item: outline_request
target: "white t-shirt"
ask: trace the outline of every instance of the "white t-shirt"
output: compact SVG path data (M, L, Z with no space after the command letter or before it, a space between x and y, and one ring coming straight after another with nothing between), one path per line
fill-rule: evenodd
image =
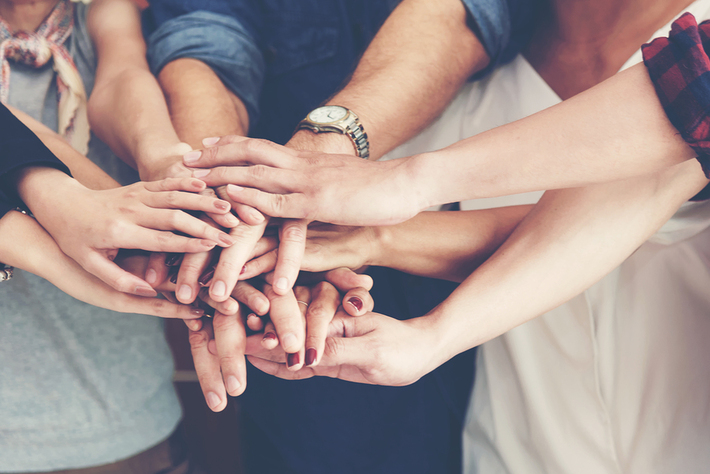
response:
M563 305L483 345L477 363L477 377L464 431L464 472L488 474L710 473L710 264L710 202L684 204L665 226L621 265L588 290ZM391 158L442 148L454 142L526 116L560 102L559 98L522 56L481 82L467 85L437 122L392 154ZM527 194L464 202L462 209L476 209L537 202L542 193ZM710 17L710 0L698 0L687 8L699 22ZM627 61L625 68L642 61L640 50ZM667 37L670 23L653 35Z

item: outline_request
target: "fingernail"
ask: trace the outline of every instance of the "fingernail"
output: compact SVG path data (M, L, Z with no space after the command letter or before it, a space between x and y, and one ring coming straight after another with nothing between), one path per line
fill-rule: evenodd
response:
M208 392L206 399L208 406L213 410L217 408L221 402L220 398L213 392Z
M215 270L213 267L212 269L203 274L198 280L198 284L203 287L204 287L208 286L214 275Z
M287 363L288 367L292 367L299 364L300 362L300 354L298 353L292 353L294 354L289 354L287 358Z
M206 176L212 171L209 169L195 169L197 170L193 170L193 177L197 178L201 178Z
M193 320L187 320L186 323L187 327L192 331L197 331L198 329L198 325L197 321Z
M240 275L244 274L246 271L247 267L248 266L244 265L241 270L240 273Z
M151 284L151 285L156 283L157 281L157 273L154 269L150 268L146 273L146 277L145 278L147 282Z
M228 184L227 187L227 191L228 193L233 192L238 192L243 190L244 188L241 187L233 184Z
M227 210L230 208L230 204L225 201L222 200L218 200L214 202L214 207L219 210L223 210L221 211Z
M141 296L148 297L152 297L157 295L157 292L152 288L148 286L137 286L134 290L134 294Z
M202 152L200 151L191 151L184 155L183 156L183 160L185 164L192 164L196 162L201 158Z
M171 283L176 284L177 282L178 277L178 273L174 273L176 274L171 275L169 279Z
M258 223L259 223L263 222L264 218L263 214L256 210L252 209L249 213L252 218Z
M254 305L254 309L258 312L264 314L268 311L269 307L269 301L262 297L257 297L259 298L255 298Z
M219 233L219 239L221 243L227 246L232 246L235 242L234 238L233 238L227 234L223 233Z
M202 144L205 146L211 146L216 144L220 139L220 137L209 137L202 140Z
M355 307L355 308L358 312L362 310L363 304L362 300L358 297L353 297L348 300L348 301L351 305Z
M184 284L179 287L177 294L178 298L179 299L183 301L190 301L192 296L192 290L190 286Z
M216 342L215 340L210 340L208 343L207 347L209 352L213 355L218 355L218 352Z
M235 376L231 376L227 377L227 391L230 393L236 392L240 387L241 385Z
M204 315L204 310L200 309L192 309L189 313L195 316L199 316L200 317Z
M277 337L275 333L271 332L268 332L264 334L263 339L265 341L272 341L277 340Z
M287 290L288 288L288 281L285 277L281 277L275 282L274 287L275 287L281 290Z
M311 366L316 361L317 357L317 353L316 349L312 348L308 348L306 352L306 364L304 365Z
M165 261L165 265L168 266L177 266L180 262L183 256L182 254L174 253L172 254L168 254L168 255Z
M291 333L289 333L284 335L281 339L281 343L285 350L288 349L295 349L297 345L297 339L295 335Z
M226 285L223 281L219 280L219 281L214 282L212 286L211 291L214 296L221 297L226 295Z
M233 227L239 224L239 221L233 214L229 213L227 214L225 214L224 218L228 221L229 225Z

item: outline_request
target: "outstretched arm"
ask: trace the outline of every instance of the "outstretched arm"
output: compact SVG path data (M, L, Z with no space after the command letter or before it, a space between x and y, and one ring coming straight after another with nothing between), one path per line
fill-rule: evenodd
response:
M448 299L423 318L400 322L375 313L361 318L341 318L331 329L333 335L344 336L331 338L320 367L293 374L277 363L254 359L253 363L263 370L288 378L325 375L363 382L396 385L411 383L458 353L487 341L559 305L585 290L626 259L676 211L679 206L708 183L698 163L694 161L675 166L651 176L581 188L548 191L500 249L460 285ZM246 347L262 357L267 357L253 342Z
M582 186L654 173L696 156L666 116L643 65L637 65L562 103L523 119L475 136L438 151L380 163L365 163L350 157L318 154L308 154L306 159L276 146L243 141L204 151L200 159L190 164L195 168L251 163L265 166L217 168L206 175L199 173L209 185L232 184L260 189L233 189L229 194L234 201L254 206L268 214L279 217L307 217L316 220L349 225L379 225L400 222L433 205L469 199L505 195L529 191Z
M195 252L213 248L215 244L227 246L234 242L230 237L178 209L189 209L223 214L229 211L229 203L213 198L195 194L206 187L201 181L190 178L176 178L153 183L139 183L122 188L95 165L77 152L58 135L25 114L17 112L17 116L70 168L77 180L56 169L44 167L30 167L16 171L13 176L18 195L48 232L54 237L64 252L81 264L87 270L118 290L145 296L156 296L155 291L140 278L122 270L111 261L119 248L136 248L159 251ZM167 231L178 230L198 238L188 238Z
M167 168L175 162L177 157L192 149L186 144L181 142L172 125L164 97L156 80L150 71L146 59L146 48L141 31L140 14L134 2L130 0L97 0L91 4L87 22L89 31L97 53L98 64L94 89L89 99L88 110L92 129L118 156L138 170L143 180L153 180L168 177L154 170Z
M23 269L44 278L68 294L86 303L120 312L142 314L171 318L195 319L205 314L202 310L154 298L145 298L120 292L112 288L81 268L74 260L63 253L50 235L33 218L12 210L0 219L0 261L12 266Z

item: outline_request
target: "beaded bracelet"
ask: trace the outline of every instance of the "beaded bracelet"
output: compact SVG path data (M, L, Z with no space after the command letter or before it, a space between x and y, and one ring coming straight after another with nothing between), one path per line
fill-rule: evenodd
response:
M1 263L0 264L1 267L0 272L0 283L10 280L13 277L14 267ZM20 208L16 208L15 211L19 212L25 215L29 215L26 210Z

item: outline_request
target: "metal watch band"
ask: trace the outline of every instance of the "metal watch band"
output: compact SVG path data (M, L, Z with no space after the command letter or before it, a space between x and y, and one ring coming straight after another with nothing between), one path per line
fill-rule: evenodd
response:
M369 159L370 154L369 149L369 142L367 134L357 115L349 109L345 108L348 113L342 120L333 124L320 124L312 122L308 119L308 116L299 123L295 130L308 129L316 133L331 132L335 132L347 135L351 140L355 148L356 155L364 159Z

